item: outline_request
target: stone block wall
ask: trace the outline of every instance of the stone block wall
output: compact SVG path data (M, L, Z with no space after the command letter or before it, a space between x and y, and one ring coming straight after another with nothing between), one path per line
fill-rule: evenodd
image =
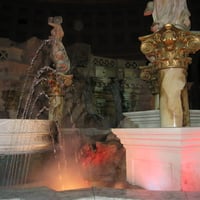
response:
M151 102L152 96L147 84L139 78L140 73L139 66L144 64L144 60L128 60L107 58L93 55L91 52L90 46L85 44L75 44L67 48L71 64L72 64L70 73L72 73L74 77L72 86L66 89L65 94L64 112L63 127L74 126L83 128L92 127L106 128L119 126L118 125L123 116L123 112L152 109L152 104ZM36 38L31 38L23 43L15 43L7 39L3 38L0 41L0 104L0 118L16 118L17 110L22 93L23 87L31 61L35 55L42 41ZM52 65L48 55L44 53L37 58L37 63L36 69L31 76L36 76L37 70L42 68L47 64ZM31 85L33 78L29 78L27 83ZM31 91L24 91L27 93Z

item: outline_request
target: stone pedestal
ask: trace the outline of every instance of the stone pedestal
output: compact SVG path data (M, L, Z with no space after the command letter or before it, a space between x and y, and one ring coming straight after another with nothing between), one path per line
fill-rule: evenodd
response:
M159 128L161 127L160 116L160 110L145 110L147 111L126 112L122 114L126 117L125 118L123 122L123 127L126 128L130 128L130 123L134 125L133 126L132 128ZM193 127L200 127L200 110L189 110L190 120L190 126Z
M113 133L117 135L120 139L126 150L127 179L128 182L134 185L138 185L149 190L163 190L168 191L172 190L179 191L199 191L200 189L200 149L200 128L190 127L186 128L136 128L116 129L112 129Z

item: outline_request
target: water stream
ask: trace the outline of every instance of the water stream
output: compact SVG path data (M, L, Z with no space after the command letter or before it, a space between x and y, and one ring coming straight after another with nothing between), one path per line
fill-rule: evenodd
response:
M31 64L28 69L27 72L24 84L20 98L17 114L16 118L24 120L27 119L39 119L42 113L48 110L48 94L42 88L42 83L47 82L46 72L54 72L55 70L48 66L42 67L35 73L36 69L40 67L36 65L38 57L39 59L39 54L43 51L44 47L48 46L50 40L45 40L41 44L32 60L31 59ZM5 159L4 160L4 166L1 167L2 175L4 175L1 184L5 186L10 187L14 185L22 185L27 183L30 166L31 159L33 158L33 153L25 153L19 154L21 153L16 152L16 154L4 155ZM13 134L20 134L17 137L17 141L11 140L12 143L16 143L22 139L21 137L26 137L26 131L22 125L20 132L24 134L16 133ZM36 108L37 102L41 102L41 98L45 103L42 107L38 109L37 113L34 113L34 109ZM29 142L31 145L31 136ZM32 115L35 114L35 116Z
M13 187L21 186L22 187L33 182L37 185L41 184L57 190L74 189L72 188L86 187L87 183L83 179L77 165L78 155L77 153L80 147L80 137L79 133L63 135L58 124L55 121L56 130L50 130L50 132L54 131L59 133L57 135L53 134L50 134L52 145L51 151L37 152L28 152L25 147L20 147L24 149L24 153L17 152L15 153L9 152L9 155L0 155L1 162L0 167L0 178L1 176L0 186ZM48 120L49 104L49 75L57 78L57 72L55 68L46 65L42 66L38 66L42 64L37 60L41 59L41 55L46 49L50 48L51 40L44 40L39 47L36 52L27 71L19 102L16 119L24 121L27 120L43 119ZM26 137L27 131L22 122L19 134L17 131L15 139L11 139L11 143L13 144L19 141L23 138ZM27 139L31 149L32 140L35 140L34 135L39 133L31 133L33 137L27 138ZM72 116L70 116L71 123L74 124L73 121ZM44 58L48 60L50 58Z
M51 73L56 73L56 70L49 66L37 66L37 59L41 59L39 56L45 48L47 48L50 44L50 40L44 40L37 50L33 58L32 57L31 63L27 71L25 80L19 102L19 104L17 112L17 118L26 119L30 119L39 118L41 114L49 109L48 101L49 99L48 94L44 87L47 86L48 82L48 74ZM40 102L40 98L44 98L41 100L46 102L46 106L45 104L40 107L38 112L34 115L33 116L33 111L36 107L37 102Z
M55 69L49 66L38 66L38 59L41 59L40 55L45 48L49 48L50 40L44 40L37 50L35 54L27 71L19 102L16 118L21 120L34 119L48 119L49 101L48 91L44 89L48 88L48 73L56 73ZM38 153L34 154L32 153L22 153L18 152L14 153L8 151L8 155L0 155L0 178L1 176L0 185L3 186L10 187L14 185L20 185L27 184L28 181L29 171L31 167L33 158L37 160ZM19 132L16 132L16 130L10 130L13 131L13 136L11 136L11 146L18 142L22 139L27 137L27 131L22 122ZM32 140L36 139L37 136L34 138L34 134L40 134L32 132L33 138L29 137L26 142L30 144L31 149ZM23 144L21 148L26 148ZM52 143L54 143L54 139L52 139ZM23 150L26 152L26 149Z

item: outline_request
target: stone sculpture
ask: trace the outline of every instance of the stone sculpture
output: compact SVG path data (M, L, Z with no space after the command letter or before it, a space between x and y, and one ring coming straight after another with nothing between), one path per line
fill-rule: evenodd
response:
M51 35L49 38L51 41L51 57L54 64L55 65L56 73L49 74L49 78L50 94L50 100L49 105L50 103L49 112L49 119L52 120L57 121L60 125L62 120L63 114L63 88L72 84L72 75L67 75L70 69L70 61L64 46L62 42L62 39L64 35L64 32L61 25L62 21L62 17L58 16L56 17L49 17L48 22L49 25L53 27L51 31Z
M144 12L144 16L152 15L153 19L153 23L151 27L151 32L155 32L159 30L166 24L172 24L176 27L183 30L189 30L190 28L190 21L189 16L190 18L190 13L188 9L186 0L155 0L153 1L149 1Z

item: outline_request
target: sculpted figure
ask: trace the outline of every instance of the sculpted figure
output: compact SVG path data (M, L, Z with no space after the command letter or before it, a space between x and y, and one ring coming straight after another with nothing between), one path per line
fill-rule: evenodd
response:
M144 12L144 16L147 16L152 15L153 21L153 23L151 27L151 31L154 32L158 31L166 24L172 24L176 27L183 30L190 30L190 24L191 26L190 19L190 13L188 9L186 0L155 0L153 1L149 1Z
M64 35L64 32L61 25L62 21L62 18L60 17L50 17L49 20L48 24L54 28L51 31L51 35L49 38L51 39L52 43L52 49L51 56L56 68L57 72L65 74L69 71L70 67L70 61L67 54L64 46L62 42L62 39Z
M62 93L63 88L71 85L72 81L73 75L67 75L67 74L70 69L70 61L64 46L62 42L62 39L64 35L64 32L61 25L62 21L62 17L50 17L48 23L51 27L53 27L51 31L51 35L49 38L51 41L51 58L55 66L56 70L56 75L50 74L49 75L49 85L51 89L50 94L50 98L49 102L50 106L49 111L49 119L51 119L58 122L58 124L61 124L62 119L63 115L63 91Z

